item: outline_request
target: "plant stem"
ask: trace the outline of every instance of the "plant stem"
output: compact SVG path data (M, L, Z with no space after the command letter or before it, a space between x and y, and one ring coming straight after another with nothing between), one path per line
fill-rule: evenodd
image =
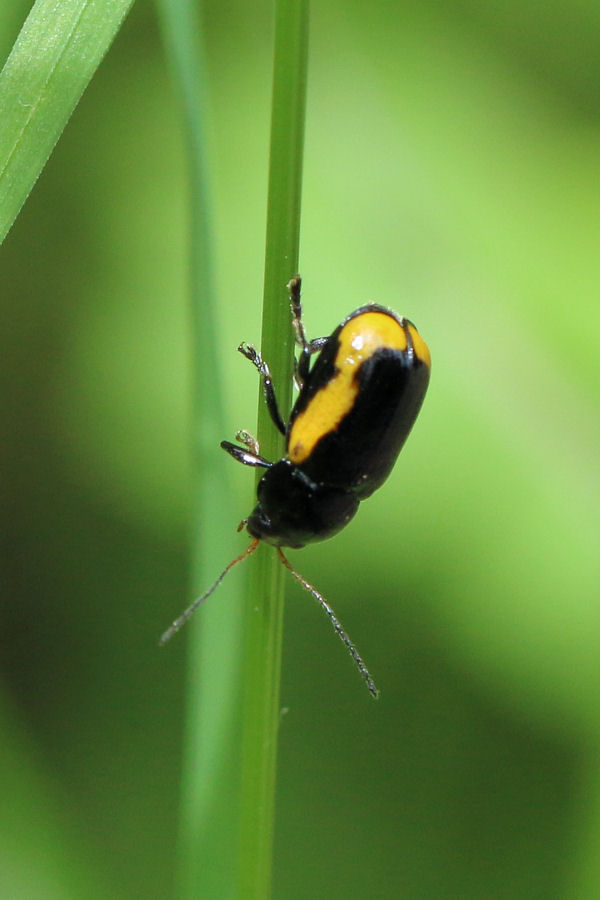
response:
M271 369L281 409L285 415L291 404L294 341L286 283L297 273L298 261L308 35L308 0L276 0L273 91L262 340L261 350ZM279 696L285 572L272 548L262 545L253 557L245 626L244 682L246 686L243 717L240 855L238 896L247 900L266 900L270 895L277 737L280 716ZM258 436L262 455L269 459L278 459L283 453L283 439L273 426L261 396L258 415Z
M235 894L235 874L229 862L238 819L240 685L240 650L243 619L238 577L234 571L219 591L219 597L203 606L187 626L188 664L176 895L184 900L201 897L232 898ZM194 458L193 493L193 526L191 556L193 597L203 593L223 563L221 534L231 533L229 548L234 546L234 518L227 489L227 457L217 448L224 430L218 359L216 350L211 238L209 228L211 208L206 144L206 80L201 25L195 0L158 0L157 4L168 58L181 103L187 149L190 193L190 278L192 353L192 447Z

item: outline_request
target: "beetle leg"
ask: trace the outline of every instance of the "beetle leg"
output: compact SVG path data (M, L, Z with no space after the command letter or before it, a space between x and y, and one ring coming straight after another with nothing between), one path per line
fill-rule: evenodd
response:
M320 351L327 345L329 337L321 337L312 340L304 347L296 364L294 376L297 387L301 389L309 374L310 360L311 355Z
M268 364L262 359L261 355L252 344L246 344L244 341L237 349L243 355L253 364L258 371L262 379L263 388L268 409L272 420L280 432L285 435L286 429L279 410Z
M287 286L290 293L290 306L292 314L292 324L295 334L295 341L302 349L303 353L309 352L309 343L307 339L302 318L301 295L301 277L297 275L290 280Z
M227 441L222 441L220 445L222 449L229 453L233 458L245 465L256 467L270 468L273 464L259 455L249 451L249 450Z
M311 355L322 350L328 341L327 336L308 341L302 319L301 292L301 277L298 275L291 279L287 286L290 293L290 304L292 315L292 325L294 330L296 343L301 349L300 358L295 362L294 377L296 387L300 390L309 373L310 359Z
M244 429L236 431L236 440L243 444L251 454L258 456L260 452L259 443L257 439L247 431Z

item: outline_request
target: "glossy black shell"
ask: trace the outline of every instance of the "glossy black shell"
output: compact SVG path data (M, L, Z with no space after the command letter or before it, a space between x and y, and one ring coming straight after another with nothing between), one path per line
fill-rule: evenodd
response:
M404 328L408 338L408 347L403 351L385 347L376 350L359 368L356 377L359 388L351 408L337 426L323 435L303 463L294 464L286 457L271 466L259 482L257 493L257 504L247 523L248 533L270 544L296 548L331 537L345 526L356 512L360 501L371 495L387 478L420 410L429 382L430 366L414 352L406 322L384 307L372 304L354 311L336 328L315 360L293 408L287 429L288 449L290 431L298 415L310 407L312 399L336 374L335 362L339 346L338 336L342 328L352 319L366 312L380 312L391 316Z

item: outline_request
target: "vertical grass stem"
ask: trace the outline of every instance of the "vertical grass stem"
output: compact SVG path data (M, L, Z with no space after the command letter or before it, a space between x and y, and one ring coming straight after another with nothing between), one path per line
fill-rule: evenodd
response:
M308 38L308 0L276 0L273 85L263 318L261 350L271 369L281 411L286 416L291 404L294 339L291 324L287 283L298 270L299 240ZM277 738L280 717L279 698L285 570L271 547L261 546L253 558L245 621L244 681L246 688L243 716L241 811L238 897L248 900L266 900L270 895ZM283 438L275 429L261 397L258 415L258 437L262 455L273 460L283 455Z

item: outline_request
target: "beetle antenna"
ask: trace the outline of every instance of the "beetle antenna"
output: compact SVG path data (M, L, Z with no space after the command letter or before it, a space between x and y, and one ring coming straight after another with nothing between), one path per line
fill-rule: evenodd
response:
M277 546L277 552L282 563L290 572L297 582L316 599L329 617L334 629L348 650L374 698L378 698L379 692L363 660L351 639L344 630L333 610L321 593L302 576L299 572L294 569L280 548Z
M171 638L183 625L192 615L201 604L211 595L221 583L230 570L249 556L257 549L259 543L259 539L255 538L246 549L244 552L230 562L209 589L202 595L194 600L191 604L171 625L162 635L159 642L161 646L167 643Z

